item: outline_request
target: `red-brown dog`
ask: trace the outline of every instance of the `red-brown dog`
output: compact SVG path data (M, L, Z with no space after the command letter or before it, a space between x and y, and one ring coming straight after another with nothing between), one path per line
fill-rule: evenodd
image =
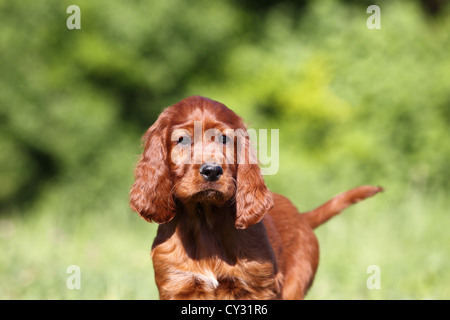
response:
M315 228L350 205L378 193L382 187L362 186L339 195L313 211L301 214L287 198L269 191L264 182L249 141L245 126L241 118L223 104L200 96L195 96L186 99L164 110L153 126L148 129L143 138L146 147L135 169L135 180L130 193L130 207L148 221L154 221L160 224L151 250L156 281L161 299L302 299L312 283L318 265L319 255L318 242L313 232Z

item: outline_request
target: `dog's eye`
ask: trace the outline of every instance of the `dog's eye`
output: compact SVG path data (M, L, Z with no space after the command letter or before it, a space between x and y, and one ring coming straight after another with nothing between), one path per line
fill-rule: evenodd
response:
M189 145L191 144L191 140L190 137L186 136L180 136L178 140L178 144L185 145Z
M229 137L225 135L221 135L220 138L220 140L218 140L224 144L224 145L229 143L231 141Z

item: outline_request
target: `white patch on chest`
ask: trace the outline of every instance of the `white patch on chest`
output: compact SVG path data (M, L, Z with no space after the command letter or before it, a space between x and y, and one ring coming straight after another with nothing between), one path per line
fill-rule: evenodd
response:
M194 279L195 280L203 283L213 289L217 288L219 285L219 283L214 274L211 270L203 270L200 272L185 271L177 270L172 270L169 277L172 281L180 282Z

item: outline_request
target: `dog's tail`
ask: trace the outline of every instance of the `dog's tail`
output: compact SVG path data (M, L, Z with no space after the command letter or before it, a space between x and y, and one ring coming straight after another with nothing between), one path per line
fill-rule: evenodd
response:
M316 228L334 216L338 214L343 210L349 206L355 203L365 199L383 191L383 187L365 186L360 186L343 193L336 196L327 202L315 209L305 213L301 215L313 229Z

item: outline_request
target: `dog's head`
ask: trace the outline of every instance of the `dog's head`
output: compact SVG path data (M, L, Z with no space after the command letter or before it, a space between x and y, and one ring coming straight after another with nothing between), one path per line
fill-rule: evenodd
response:
M199 96L187 98L164 110L153 125L149 128L143 137L144 149L135 171L135 181L130 192L130 207L148 221L154 221L158 223L166 223L175 216L177 203L190 204L207 203L219 206L229 206L235 210L235 227L246 228L258 222L272 206L272 197L265 184L243 120L231 110L221 103Z

